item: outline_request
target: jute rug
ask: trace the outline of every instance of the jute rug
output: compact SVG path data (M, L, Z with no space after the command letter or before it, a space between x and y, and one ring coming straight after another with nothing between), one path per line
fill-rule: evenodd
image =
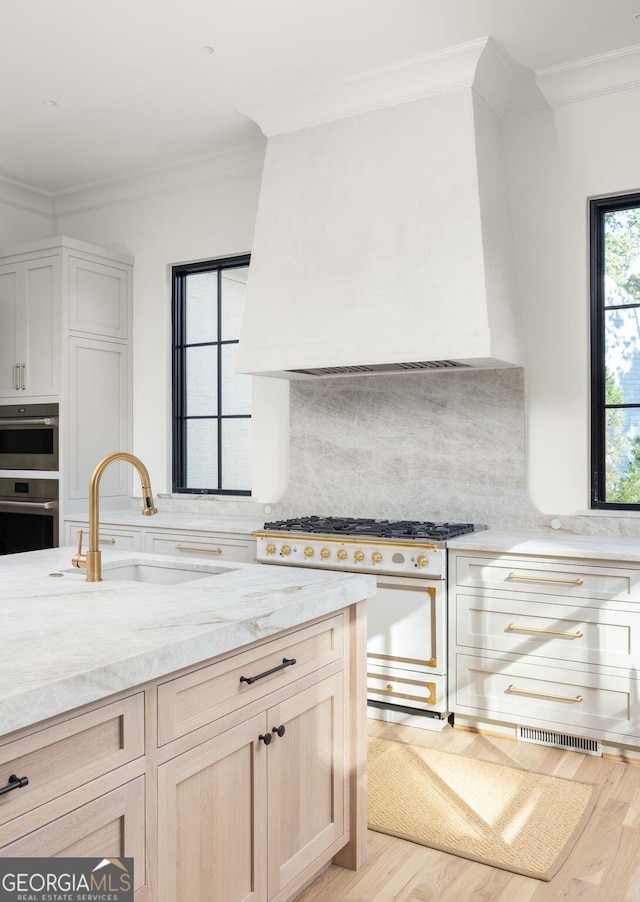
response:
M550 880L565 860L586 824L595 804L598 789L595 785L539 774L458 755L387 740L369 738L368 758L369 828L453 854L541 880Z

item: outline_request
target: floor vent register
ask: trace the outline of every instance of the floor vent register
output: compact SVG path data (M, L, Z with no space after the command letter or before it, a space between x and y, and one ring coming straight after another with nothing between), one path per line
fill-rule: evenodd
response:
M570 750L601 757L603 753L602 743L594 739L575 736L560 732L522 726L517 727L517 740L535 744Z

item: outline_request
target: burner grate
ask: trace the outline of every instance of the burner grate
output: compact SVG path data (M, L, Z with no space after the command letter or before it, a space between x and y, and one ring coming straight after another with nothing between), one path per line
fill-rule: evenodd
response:
M311 516L268 522L264 524L264 529L313 534L324 534L381 538L418 539L438 539L443 540L470 533L478 528L474 524L424 521L399 520L399 521L362 518L328 517Z

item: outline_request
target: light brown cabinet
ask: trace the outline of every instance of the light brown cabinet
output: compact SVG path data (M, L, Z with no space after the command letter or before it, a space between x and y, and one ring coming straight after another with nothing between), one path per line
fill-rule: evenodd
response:
M29 784L0 796L0 856L38 856L133 857L137 901L148 902L287 902L339 851L346 867L358 867L365 858L364 760L366 754L364 676L366 629L363 603L145 685L124 697L116 697L0 739L0 786L14 775L28 778Z
M2 787L10 785L12 775L28 779L27 784L0 796L0 857L133 857L135 861L134 886L139 891L145 884L145 790L144 693L138 692L131 696L81 712L41 729L35 728L0 742L0 779Z
M212 902L262 902L266 897L266 820L267 814L266 785L267 747L257 738L267 730L264 712L164 764L158 769L158 811L158 902Z
M267 711L267 729L274 738L267 749L267 799L268 803L267 848L268 900L286 899L286 889L294 879L329 850L337 851L336 847L345 831L345 767L343 674L338 673L289 698Z
M187 742L190 747L158 767L159 902L185 902L196 898L201 902L263 902L288 898L288 888L319 859L328 860L348 839L345 812L348 794L347 738L345 725L346 699L344 616L343 612L161 684L158 689L158 743L168 757ZM225 730L229 718L246 709L247 718ZM202 743L203 730L213 730L215 735Z
M82 806L73 809L16 840L0 848L0 856L5 857L77 857L105 858L134 857L134 890L139 891L145 884L145 872L144 775L135 779L100 796Z
M158 774L159 804L159 902L260 902L286 898L287 886L325 853L330 853L345 833L344 699L342 673L337 673L160 766Z

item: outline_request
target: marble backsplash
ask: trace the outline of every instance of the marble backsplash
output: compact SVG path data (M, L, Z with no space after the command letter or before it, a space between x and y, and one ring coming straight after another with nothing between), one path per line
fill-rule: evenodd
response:
M313 514L472 522L498 528L550 531L554 513L542 513L528 498L525 481L524 369L418 373L298 381L291 383L290 474L288 490L277 505L277 517ZM559 516L561 531L589 534L640 536L640 517L568 516Z
M541 525L541 516L528 499L524 482L524 440L523 371L519 369L382 375L292 382L290 390L290 477L288 490L277 506L279 517L312 513L405 519L454 520L512 527Z
M254 503L250 498L237 500L197 496L159 496L158 508L255 516L266 520L315 514L324 515L473 522L496 528L551 531L552 512L541 513L531 502L525 487L524 369L415 373L294 381L290 388L290 478L286 494L274 505ZM558 516L561 531L593 535L640 536L640 516L636 514L616 516L595 514L582 516Z

